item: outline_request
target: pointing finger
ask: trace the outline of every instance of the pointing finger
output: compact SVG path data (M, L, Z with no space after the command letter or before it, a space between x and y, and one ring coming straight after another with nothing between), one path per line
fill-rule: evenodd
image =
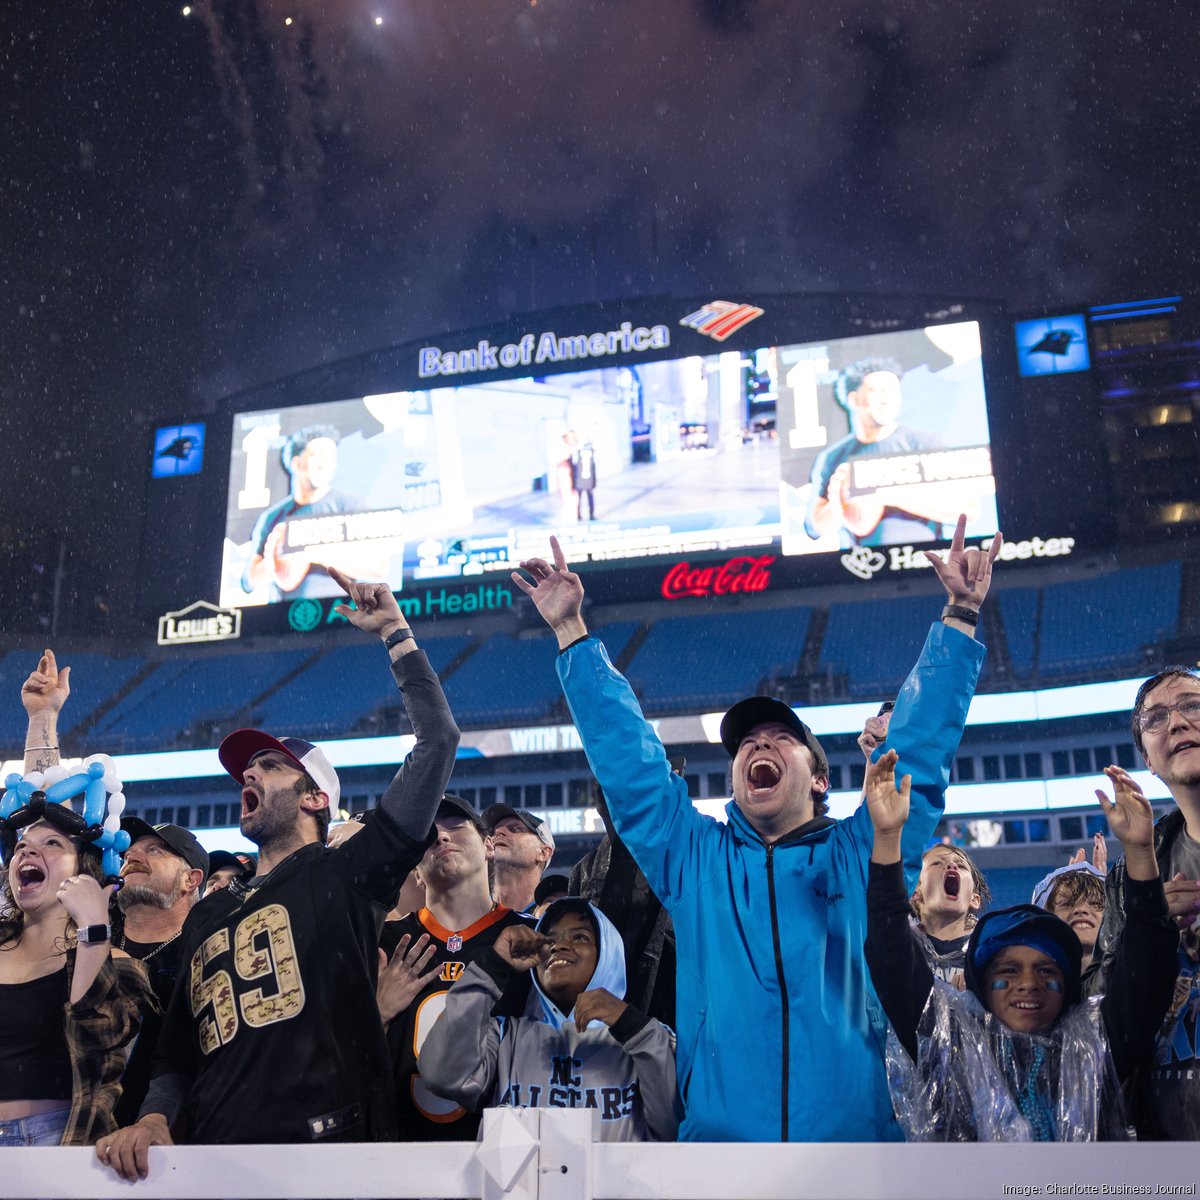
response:
M557 537L552 535L550 539L551 548L554 561L555 569L561 571L566 569L567 565L565 557Z
M1003 544L1003 537L1002 532L997 531L993 538L991 545L989 548L987 557L989 564L994 562L999 554Z

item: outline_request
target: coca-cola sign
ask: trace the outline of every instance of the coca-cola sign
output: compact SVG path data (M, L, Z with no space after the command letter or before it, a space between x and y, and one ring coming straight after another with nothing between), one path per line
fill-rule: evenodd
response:
M687 597L698 597L708 595L726 595L761 592L766 590L770 582L770 566L776 561L773 555L733 557L720 565L693 567L686 561L677 562L664 576L661 586L662 597L671 600Z

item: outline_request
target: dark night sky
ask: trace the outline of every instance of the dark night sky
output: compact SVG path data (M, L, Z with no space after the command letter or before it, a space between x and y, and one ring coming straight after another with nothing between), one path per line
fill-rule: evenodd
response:
M35 4L5 4L0 45L4 84L2 395L10 468L6 507L95 564L103 538L128 539L144 472L144 428L153 417L195 417L225 394L326 360L523 310L627 294L822 290L915 291L1004 297L1014 308L1189 290L1197 274L1197 5L1158 0L1120 7L1107 0L893 0L201 0L185 18L178 2Z

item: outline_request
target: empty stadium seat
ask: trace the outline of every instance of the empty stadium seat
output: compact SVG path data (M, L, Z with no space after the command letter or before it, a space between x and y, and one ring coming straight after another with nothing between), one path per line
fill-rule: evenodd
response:
M795 672L807 635L812 612L807 606L745 613L736 610L664 619L655 623L625 671L647 712L664 714L694 709L716 710L757 691L762 679Z
M849 693L853 696L893 696L906 678L915 661L932 622L939 616L941 606L939 600L930 596L917 596L839 605L831 609L819 660L822 672L849 676Z
M284 730L303 736L318 738L350 734L363 719L385 706L402 703L387 666L385 652L377 642L364 639L331 649L303 668L254 709L253 719L265 728ZM422 636L420 643L436 672L442 674L469 643L469 636L431 638Z
M1178 627L1182 570L1179 560L1155 566L1126 569L1089 579L1051 585L1043 589L1038 666L1042 678L1094 670L1135 669L1141 665L1143 648L1174 635Z

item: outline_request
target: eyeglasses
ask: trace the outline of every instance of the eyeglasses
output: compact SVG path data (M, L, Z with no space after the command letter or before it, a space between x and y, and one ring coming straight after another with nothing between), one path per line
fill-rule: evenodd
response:
M1159 706L1145 710L1139 714L1137 719L1138 727L1143 733L1159 733L1167 728L1171 713L1176 712L1192 725L1200 725L1200 695L1191 695L1173 705Z

